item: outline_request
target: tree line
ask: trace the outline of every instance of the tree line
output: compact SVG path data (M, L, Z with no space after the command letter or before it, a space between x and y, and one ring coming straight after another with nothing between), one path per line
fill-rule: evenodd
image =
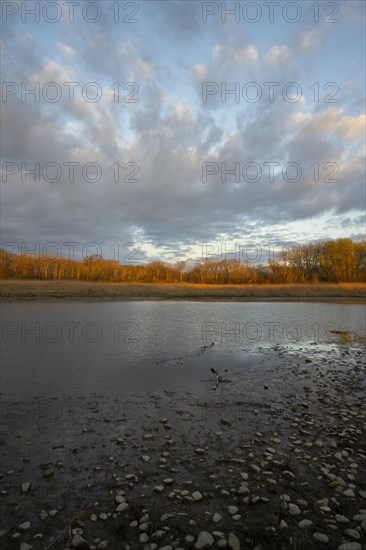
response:
M52 259L46 256L37 256L25 253L15 254L0 248L0 279L27 279L54 280L71 279L88 281L154 283L176 283L181 282L197 284L280 284L362 282L366 282L366 241L356 242L349 239L341 239L308 244L282 251L277 258L260 265L231 260L221 260L209 259L189 265L182 260L173 264L157 261L144 264L128 265L98 256L89 256L80 261L63 258Z

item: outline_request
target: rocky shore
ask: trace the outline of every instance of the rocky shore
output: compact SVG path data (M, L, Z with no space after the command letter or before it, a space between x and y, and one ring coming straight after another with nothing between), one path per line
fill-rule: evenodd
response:
M218 382L208 369L202 373L202 391L157 391L136 395L121 396L39 397L30 403L2 402L1 459L1 484L2 517L0 529L0 547L8 550L65 549L171 550L188 549L293 549L366 550L366 370L361 345L339 343L326 347L317 345L295 350L278 347L260 352L269 360L259 369L221 372Z

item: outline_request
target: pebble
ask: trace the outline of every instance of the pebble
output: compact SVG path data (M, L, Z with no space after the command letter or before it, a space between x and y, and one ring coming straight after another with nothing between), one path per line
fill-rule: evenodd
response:
M349 538L350 538L354 540L358 540L360 539L360 535L358 531L355 529L349 529L351 528L344 530L344 534Z
M27 543L23 542L20 546L20 550L33 550L33 546L32 546Z
M301 514L301 512L298 506L292 503L289 503L288 506L289 512L291 516L296 516Z
M194 500L194 501L199 502L201 499L202 501L203 496L199 491L195 491L192 495L192 496Z
M215 523L219 522L222 518L222 516L218 513L216 512L213 517L213 519L214 523Z
M194 449L194 452L197 454L201 455L205 453L205 450L201 448L198 448Z
M287 470L285 470L282 472L282 476L286 478L286 479L293 480L295 479L295 475L291 472Z
M24 483L23 482L21 486L21 490L24 494L25 493L29 490L30 486L30 482L25 482Z
M228 513L232 516L236 514L240 510L235 506L228 506L227 511L228 509Z
M198 536L197 542L196 543L194 547L197 550L202 550L204 549L209 548L214 544L214 540L213 536L209 533L205 531L201 531Z
M117 512L121 512L126 511L129 507L129 506L126 502L122 502L122 503L118 505L115 511Z
M240 550L240 542L236 535L232 533L230 533L228 539L228 547L232 550Z
M335 516L336 522L344 524L349 523L350 520L346 517L344 515L336 514Z
M310 527L314 524L313 523L311 520L307 519L302 519L298 524L301 529L305 529Z
M356 542L346 542L348 543L344 543L339 546L338 545L338 550L362 550L362 547L360 543Z
M89 545L85 539L79 535L75 535L72 540L72 546L80 550L89 550Z
M313 538L319 542L326 543L330 542L329 541L329 537L327 535L317 532L316 531L313 535Z
M30 521L26 521L19 525L19 529L23 530L24 531L30 528L31 524L31 522Z

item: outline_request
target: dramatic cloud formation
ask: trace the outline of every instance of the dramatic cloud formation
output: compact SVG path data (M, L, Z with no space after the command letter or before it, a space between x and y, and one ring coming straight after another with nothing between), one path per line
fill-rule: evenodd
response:
M92 2L87 11L75 7L73 23L62 1L58 1L60 20L51 22L57 10L40 13L39 21L23 12L19 1L17 14L3 16L2 62L3 66L2 114L2 243L26 242L30 249L35 242L97 242L107 258L114 243L139 243L141 259L161 259L200 258L202 243L224 241L228 243L243 242L301 242L345 236L362 239L365 229L365 192L364 159L365 114L364 73L365 3L357 1L341 1L337 15L320 9L317 22L312 2L301 1L302 13L297 22L289 21L295 14L276 11L273 23L265 9L256 23L245 20L255 15L241 11L233 15L221 14L221 2L211 3L218 13L208 13L207 3L179 1Z

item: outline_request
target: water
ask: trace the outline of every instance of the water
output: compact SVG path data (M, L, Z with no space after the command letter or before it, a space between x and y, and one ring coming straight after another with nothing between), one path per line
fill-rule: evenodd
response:
M259 369L261 353L284 347L303 353L308 349L324 350L334 345L339 336L336 332L348 333L357 338L363 338L366 332L365 305L356 303L246 302L181 302L147 301L115 302L10 302L2 305L2 355L1 400L19 400L38 396L83 395L95 393L126 393L161 388L171 390L189 388L208 378L211 365L216 368L232 366L236 368Z

